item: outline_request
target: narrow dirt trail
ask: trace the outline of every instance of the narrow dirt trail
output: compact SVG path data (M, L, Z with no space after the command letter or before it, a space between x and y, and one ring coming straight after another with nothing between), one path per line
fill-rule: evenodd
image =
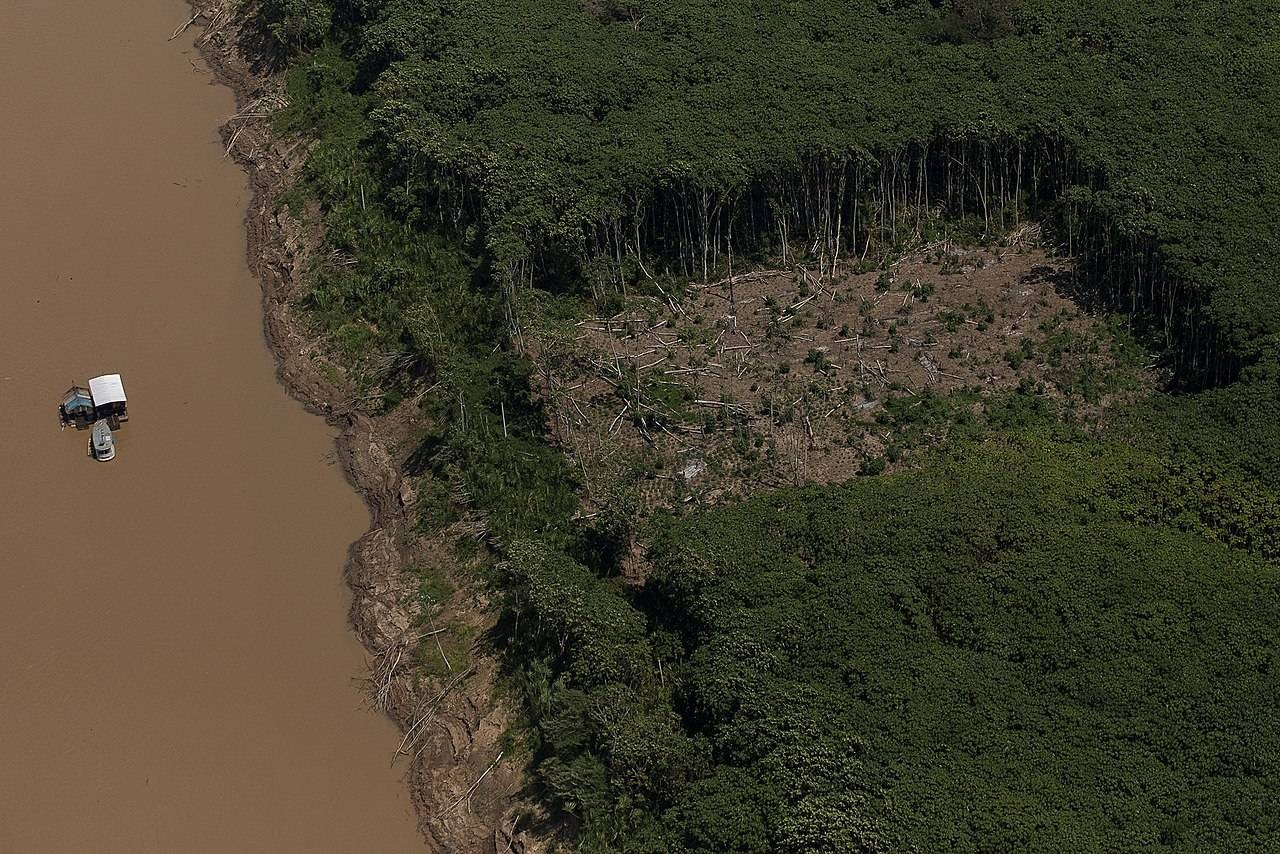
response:
M0 168L5 192L0 210L0 739L0 852L408 852L424 849L400 774L387 764L398 737L391 723L364 708L354 679L362 670L362 651L344 621L350 598L340 575L346 549L367 525L367 514L333 459L332 433L279 388L262 335L259 292L244 263L245 177L223 153L215 128L234 108L231 92L212 84L191 45L196 28L171 43L166 38L189 13L181 0L139 0L126 4L51 0L0 4ZM86 434L57 430L56 398L68 386L101 372L122 372L133 418L118 435L118 458L106 465L85 457Z

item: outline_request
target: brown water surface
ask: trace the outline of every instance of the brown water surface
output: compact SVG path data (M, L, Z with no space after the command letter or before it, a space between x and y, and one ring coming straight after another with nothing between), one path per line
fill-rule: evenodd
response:
M190 45L197 31L166 41L188 12L179 0L45 0L0 3L0 526L0 852L405 852L422 849L405 789L388 761L397 739L391 723L365 709L353 679L362 669L362 652L344 622L349 598L340 578L346 548L367 523L367 514L333 462L332 433L283 394L262 339L258 288L244 265L245 178L223 154L214 126L235 109L229 91L211 84ZM65 387L101 372L122 372L133 417L118 435L118 459L98 464L85 456L87 434L57 429L56 400Z

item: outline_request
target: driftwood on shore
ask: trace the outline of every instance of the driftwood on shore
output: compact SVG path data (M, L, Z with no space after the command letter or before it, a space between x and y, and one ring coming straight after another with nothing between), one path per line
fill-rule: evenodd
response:
M198 19L204 15L203 10L198 10L187 20L173 31L168 40L169 41L175 40L183 33Z

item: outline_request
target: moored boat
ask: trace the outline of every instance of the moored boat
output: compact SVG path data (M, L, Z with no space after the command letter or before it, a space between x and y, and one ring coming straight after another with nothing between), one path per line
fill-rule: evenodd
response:
M99 461L109 461L115 458L116 452L113 433L107 421L105 419L94 422L89 442L89 455Z

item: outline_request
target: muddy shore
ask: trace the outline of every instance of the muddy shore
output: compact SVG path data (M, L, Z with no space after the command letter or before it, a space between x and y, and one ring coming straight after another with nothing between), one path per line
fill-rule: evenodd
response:
M302 286L304 264L323 239L278 209L278 196L290 186L306 155L302 142L274 139L267 121L240 114L261 115L261 104L279 104L281 80L260 70L264 64L241 52L240 23L219 6L192 2L197 48L216 81L233 91L239 112L219 129L229 154L248 174L253 197L245 216L248 267L261 284L264 336L277 365L277 379L291 396L338 431L336 445L343 474L370 510L370 527L349 549L344 575L353 595L348 621L371 659L369 694L374 697L381 684L383 709L406 735L401 759L421 830L430 850L453 852L531 852L544 847L526 831L530 809L520 798L525 782L520 764L504 758L499 744L512 714L495 695L496 660L478 646L470 651L470 668L443 680L421 680L411 663L421 632L417 582L406 567L424 560L449 564L444 541L425 541L414 532L415 490L401 472L420 418L407 407L381 416L362 411L352 403L356 395L319 355L318 345L292 304ZM462 591L435 619L444 623L466 623L479 637L492 623L486 600L474 585L460 579Z

